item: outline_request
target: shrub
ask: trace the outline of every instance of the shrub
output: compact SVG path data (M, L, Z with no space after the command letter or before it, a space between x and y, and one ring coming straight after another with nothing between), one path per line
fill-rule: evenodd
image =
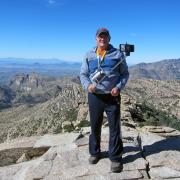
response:
M178 120L176 116L169 114L168 113L156 108L151 104L147 104L146 102L141 103L143 104L138 104L137 107L141 111L142 115L140 121L143 121L138 124L141 126L147 125L160 126L166 126L171 127L175 129L180 130L180 120Z

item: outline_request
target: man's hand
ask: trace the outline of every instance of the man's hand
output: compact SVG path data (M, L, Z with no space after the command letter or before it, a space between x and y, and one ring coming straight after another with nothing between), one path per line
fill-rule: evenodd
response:
M96 87L95 86L94 84L90 84L88 87L88 91L91 93L95 92Z
M116 87L111 90L111 95L114 96L118 96L120 92L118 88Z

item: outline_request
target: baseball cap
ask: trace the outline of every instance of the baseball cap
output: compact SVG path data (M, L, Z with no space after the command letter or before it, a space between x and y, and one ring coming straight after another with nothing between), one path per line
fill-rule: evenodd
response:
M103 33L108 35L110 38L109 30L106 28L99 28L96 33L96 36L98 36Z

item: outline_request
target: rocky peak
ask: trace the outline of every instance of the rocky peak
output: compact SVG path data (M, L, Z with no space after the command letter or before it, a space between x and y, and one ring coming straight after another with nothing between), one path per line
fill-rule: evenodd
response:
M19 90L27 91L27 92L32 90L34 88L39 88L37 87L41 86L42 81L40 77L36 74L34 73L30 74L26 74L22 73L24 74L17 74L11 81L10 79L10 84L9 84L12 89Z

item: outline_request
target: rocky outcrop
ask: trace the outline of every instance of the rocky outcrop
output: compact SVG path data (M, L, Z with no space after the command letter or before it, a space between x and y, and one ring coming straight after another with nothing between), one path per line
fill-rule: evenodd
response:
M151 104L157 108L167 112L168 113L172 114L180 119L180 82L179 80L169 81L164 81L149 79L138 79L134 80L130 80L127 84L124 93L130 97L130 98L135 100L137 102L141 102L139 103L145 102Z
M150 132L138 129L122 126L122 136L124 145L123 162L123 171L120 173L114 173L110 172L110 161L108 158L108 141L109 131L107 127L102 129L102 138L101 142L102 156L101 160L95 165L88 165L88 159L89 155L88 150L88 139L90 128L86 128L82 129L81 133L66 133L59 135L43 135L45 136L18 139L4 143L0 145L0 165L5 164L0 169L0 180L31 180L36 179L55 180L76 179L80 180L101 179L151 179L180 179L180 167L179 163L180 151L180 137L166 138ZM3 158L6 151L10 153L10 149L13 149L9 157ZM29 157L27 148L31 149L31 158L26 158Z
M15 76L10 80L10 85L9 83L10 88L15 90L28 91L26 92L32 91L32 90L41 86L42 86L42 78L39 77L38 74L33 73L31 74L26 74L22 73L24 74L18 74Z
M62 91L62 89L58 83L52 78L43 77L37 74L33 73L29 74L20 74L15 76L10 82L9 86L13 92L15 92L16 95L14 99L12 99L12 103L15 105L20 103L35 104L46 101L53 97L58 95L58 93Z
M171 136L167 138L160 136L158 136L156 132L156 135L149 132L144 133L142 132L140 133L141 139L141 144L143 148L143 155L145 158L149 163L149 174L151 178L155 178L166 179L175 178L180 179L180 168L179 164L180 160L180 135L179 131L177 136L172 138Z

